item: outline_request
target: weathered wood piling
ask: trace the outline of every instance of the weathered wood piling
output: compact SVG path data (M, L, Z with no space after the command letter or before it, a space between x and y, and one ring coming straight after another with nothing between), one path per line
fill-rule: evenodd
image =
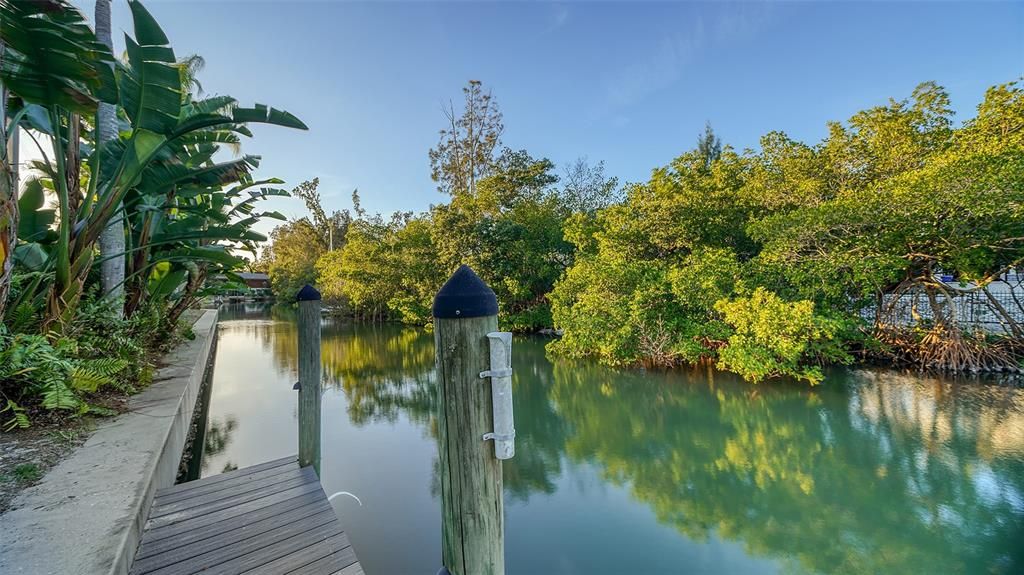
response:
M298 418L299 422L298 455L299 466L313 466L319 477L321 467L321 294L310 285L306 285L297 294L298 308Z
M501 461L495 457L494 446L483 437L494 431L491 380L480 376L491 368L488 334L497 331L497 301L494 293L468 266L461 266L437 294L433 306L438 382L438 431L442 509L442 565L453 575L504 575L504 524Z

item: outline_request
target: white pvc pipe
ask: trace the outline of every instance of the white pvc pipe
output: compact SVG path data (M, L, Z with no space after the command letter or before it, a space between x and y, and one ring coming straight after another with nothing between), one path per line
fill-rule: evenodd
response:
M500 460L511 459L515 453L515 436L512 394L511 367L511 356L512 334L507 332L492 332L487 334L490 353L490 370L482 373L480 377L490 377L492 397L494 432L485 435L483 439L494 439L495 457Z

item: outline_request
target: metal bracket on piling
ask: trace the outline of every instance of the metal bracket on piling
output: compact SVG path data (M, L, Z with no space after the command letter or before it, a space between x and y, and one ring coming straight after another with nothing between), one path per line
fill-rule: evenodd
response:
M512 334L507 332L492 332L486 334L490 347L490 369L479 373L479 378L491 378L492 403L494 431L483 435L483 441L494 440L495 457L500 460L513 458L515 451L515 434L513 412L511 377L511 352Z
M512 373L512 369L509 367L493 370L488 370L480 372L479 377L482 379L490 377L511 377Z

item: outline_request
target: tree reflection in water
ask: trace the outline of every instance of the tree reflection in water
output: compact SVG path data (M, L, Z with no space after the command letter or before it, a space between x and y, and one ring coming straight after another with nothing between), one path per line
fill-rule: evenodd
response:
M542 338L517 338L514 348L514 395L518 453L503 466L506 496L525 502L535 493L551 494L568 466L594 464L605 481L627 488L636 500L652 508L659 521L698 541L714 536L741 543L750 555L778 558L795 571L849 574L890 573L1009 573L1024 570L1024 393L1014 386L950 381L877 370L835 371L816 389L782 383L754 386L705 368L671 372L614 370L584 362L553 361L545 356ZM349 418L358 425L406 417L432 436L435 399L433 336L428 331L394 326L357 326L327 322L323 337L324 381L340 388L348 399ZM282 366L295 365L294 323L278 322L265 342Z
M203 439L203 453L204 463L203 465L204 475L206 475L207 467L206 462L208 457L214 456L224 452L231 442L231 436L238 426L238 422L236 417L229 415L220 420L218 419L212 419L208 422L205 435ZM221 471L221 473L238 469L237 465L228 462Z

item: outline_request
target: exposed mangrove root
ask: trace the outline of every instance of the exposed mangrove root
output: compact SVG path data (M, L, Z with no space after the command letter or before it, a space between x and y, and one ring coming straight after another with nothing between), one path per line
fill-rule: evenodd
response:
M902 327L884 326L876 327L875 337L888 347L885 354L890 361L917 366L922 369L964 373L1020 371L1024 354L1024 341L1009 337L994 338L982 332L968 333L947 325L935 325L926 330Z

